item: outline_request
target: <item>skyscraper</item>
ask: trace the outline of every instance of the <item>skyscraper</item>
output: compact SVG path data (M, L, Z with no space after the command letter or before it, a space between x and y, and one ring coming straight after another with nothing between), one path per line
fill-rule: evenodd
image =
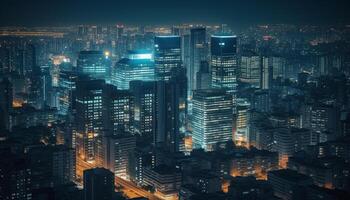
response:
M108 169L102 168L95 168L93 169L85 170L84 173L84 200L109 200L113 198L114 190L114 174L110 171Z
M237 70L238 66L237 61L237 36L217 36L215 35L211 37L211 61L212 83L212 88L221 88L226 90L230 93L234 93L236 91L237 83Z
M104 104L106 111L105 109L104 119L106 123L105 129L106 127L112 135L117 135L121 133L128 132L133 135L134 131L133 123L134 117L134 99L131 93L127 90L118 90L117 87L110 85L106 86L105 100Z
M204 28L193 28L195 29L191 29L190 46L190 68L187 70L188 76L189 87L188 88L190 92L191 95L192 91L193 90L198 89L197 84L197 72L199 72L201 64L201 61L206 61L207 57L207 52L206 29Z
M171 74L171 79L168 81L158 81L157 84L156 109L156 131L154 137L154 141L155 145L159 147L163 147L172 152L175 152L179 150L180 132L184 132L187 112L187 105L186 101L187 93L187 83L186 76L184 68L180 67L172 69Z
M117 89L129 89L129 85L130 81L136 80L147 81L154 81L155 77L155 71L153 57L152 53L149 51L129 51L127 59L126 57L118 61L113 69L112 74L112 78L111 83L119 88Z
M202 148L207 151L213 151L218 143L222 142L226 142L232 140L232 121L233 123L232 114L232 109L233 105L232 100L232 96L226 93L225 90L215 89L208 89L206 90L195 90L193 97L193 113L192 120L193 136L194 144L195 148Z
M181 38L178 36L157 36L155 37L154 46L154 50L155 70L156 78L159 80L169 80L171 76L171 69L173 68L180 67L182 64L181 56L182 58L181 49Z
M80 155L86 160L90 161L94 160L95 150L95 140L98 135L101 134L104 127L103 114L103 91L105 87L105 82L102 80L85 80L77 82L76 91L77 91L76 102L76 124L78 133L77 142L78 145L77 150Z
M105 79L109 76L110 70L110 61L108 57L101 51L81 51L78 58L77 63L77 70L79 73L89 75L91 78L96 79Z
M130 90L133 95L134 99L134 129L135 133L145 136L151 136L155 130L156 98L156 82L132 81L130 84Z

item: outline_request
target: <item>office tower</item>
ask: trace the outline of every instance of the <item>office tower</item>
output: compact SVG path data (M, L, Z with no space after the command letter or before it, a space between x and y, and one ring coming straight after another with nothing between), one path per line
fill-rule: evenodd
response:
M0 175L1 179L0 184L0 199L5 200L32 200L31 181L31 171L29 163L27 159L17 155L9 153L1 152L0 169Z
M114 189L115 189L114 180L114 174L110 171L108 169L102 168L95 168L93 169L89 169L84 171L84 193L83 191L84 200L108 200L113 199Z
M0 114L1 112L0 119L0 130L9 130L10 128L10 116L12 108L13 94L11 81L7 79L3 79L0 83Z
M77 150L79 155L85 160L90 161L94 160L95 150L95 141L97 136L102 133L104 127L103 114L103 91L105 87L105 82L102 80L83 80L77 82L76 89L76 125L78 134L77 139Z
M261 59L260 64L260 88L263 89L271 89L272 85L273 75L272 58L263 56L259 59Z
M281 78L283 79L287 78L286 73L286 59L282 57L274 56L272 56L271 59L272 59L271 63L272 67L272 75L273 79Z
M190 66L188 70L187 71L188 76L186 77L188 78L189 92L191 94L193 90L198 89L197 84L197 73L199 72L201 65L201 61L206 61L207 59L207 52L206 29L204 28L193 28L195 29L191 29L190 46Z
M100 51L81 51L78 58L77 63L77 70L80 74L84 74L89 76L94 79L108 79L110 71L110 61L109 57L104 54L104 52Z
M228 94L223 90L212 90L209 89L205 90L195 90L193 98L193 113L192 120L193 136L194 144L195 148L202 148L207 151L213 151L217 143L226 142L232 140L232 125L233 121L232 116L232 109L233 105L232 100L232 96Z
M240 62L240 66L239 79L244 83L248 83L255 87L259 87L260 83L260 60L261 62L260 56L256 54L253 52L245 52L241 57Z
M155 37L154 46L154 53L155 69L155 73L157 80L169 80L171 76L171 70L172 68L181 67L182 63L181 56L182 56L181 51L181 38L178 36L157 36Z
M312 185L312 179L308 176L300 174L292 170L286 169L282 169L280 170L272 171L268 172L268 182L272 185L274 193L274 195L282 199L287 200L298 199L302 199L304 198L307 191L307 187L305 186L309 186Z
M209 69L209 63L206 61L201 61L200 66L200 68L198 72L197 71L196 80L197 78L196 85L196 89L209 89L211 86L211 75Z
M237 36L215 36L215 35L211 37L211 56L212 88L221 88L227 90L231 94L235 93L237 85L237 72L238 68L237 57L236 53L237 53Z
M269 90L259 90L255 92L254 92L252 100L252 105L251 103L252 108L258 112L269 112L270 110L270 95L268 91Z
M75 103L75 99L76 81L77 83L79 77L77 73L76 72L66 71L61 71L60 74L58 84L59 85L58 92L58 110L59 114L63 115L72 114L74 105Z
M133 95L134 99L134 130L135 134L137 134L148 137L152 137L154 131L156 127L155 128L156 121L155 123L156 97L156 82L131 81L130 84L130 90Z
M155 81L155 69L151 51L128 51L128 58L123 58L117 62L115 67L113 69L112 76L111 80L112 84L118 87L118 89L129 89L129 85L130 81L136 80L147 81Z
M185 127L187 112L187 105L186 101L187 97L187 83L185 69L180 67L172 69L171 75L171 79L168 81L157 81L156 110L156 131L154 137L154 144L158 147L162 147L172 152L177 152L179 149L180 133L185 131Z
M127 90L118 90L117 87L110 85L106 86L105 99L105 105L104 103L106 109L104 119L106 123L106 129L108 130L109 134L116 135L126 132L133 134L134 132L134 122L133 124L134 116L134 98L131 93Z
M104 159L105 163L105 167L114 173L115 176L120 177L125 179L129 179L129 174L128 170L130 161L130 157L131 155L134 151L136 147L136 137L131 135L128 133L123 133L125 134L121 134L112 136L108 136L104 138L104 146L106 154Z
M234 135L234 140L237 145L248 145L249 139L248 131L249 115L250 103L245 99L237 99L237 114L235 130L236 131Z

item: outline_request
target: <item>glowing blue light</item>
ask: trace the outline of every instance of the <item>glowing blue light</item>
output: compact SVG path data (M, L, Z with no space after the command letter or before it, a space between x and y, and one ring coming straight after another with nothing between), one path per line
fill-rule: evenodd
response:
M150 53L145 53L143 54L131 54L129 55L129 59L133 60L146 59L152 59L152 54Z
M237 36L236 35L224 36L216 35L212 35L212 37L217 38L236 38Z
M222 42L218 44L221 46L225 46L225 44L226 43Z

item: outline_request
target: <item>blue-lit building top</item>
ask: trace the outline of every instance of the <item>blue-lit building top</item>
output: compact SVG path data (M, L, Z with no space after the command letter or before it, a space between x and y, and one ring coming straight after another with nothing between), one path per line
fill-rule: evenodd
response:
M81 51L78 58L77 63L77 70L80 74L84 74L89 76L94 79L108 79L110 72L110 66L111 62L109 56L102 51Z
M154 66L153 55L151 51L143 50L139 50L137 51L128 51L128 58L123 58L117 62L113 69L112 74L111 81L113 85L117 86L118 89L129 89L129 83L134 80L147 81L155 81L155 70Z
M154 42L154 50L155 70L156 78L159 80L169 80L171 76L171 70L172 68L181 66L182 62L181 57L181 37L179 36L156 36Z

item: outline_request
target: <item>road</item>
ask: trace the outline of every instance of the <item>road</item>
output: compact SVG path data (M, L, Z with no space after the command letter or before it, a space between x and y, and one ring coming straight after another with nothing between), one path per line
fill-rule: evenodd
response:
M133 193L142 197L145 197L149 199L150 200L163 200L158 197L141 188L140 188L135 184L129 181L122 179L118 177L115 177L115 181L116 185L119 185L125 188L123 189L126 190L126 194L128 195L128 190L133 192Z

